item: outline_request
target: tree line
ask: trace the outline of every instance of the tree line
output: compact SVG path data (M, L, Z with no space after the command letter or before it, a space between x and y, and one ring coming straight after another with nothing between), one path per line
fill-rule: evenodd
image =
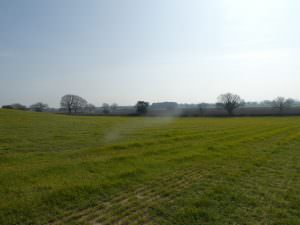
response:
M69 114L86 113L91 113L95 112L97 107L78 95L68 94L62 97L60 101L60 107L59 111L65 113ZM217 103L214 104L213 107L217 108L221 108L225 110L229 116L233 116L235 112L238 108L243 107L248 104L239 95L230 93L226 93L221 95L217 98ZM278 97L272 101L265 101L265 105L266 104L275 109L282 114L288 109L292 107L296 102L296 101L290 98L287 99L283 97ZM28 108L22 104L18 104L5 105L1 108L8 109L29 110L39 112L51 111L48 105L41 102L37 102ZM164 107L165 110L172 111L176 110L180 106L174 102L165 102L163 103L153 103L151 106L154 109L160 109ZM143 101L138 101L134 107L137 115L144 115L148 112L150 105L149 102ZM104 103L101 108L103 114L109 114L112 112L116 112L119 106L115 103L111 105ZM202 110L213 104L202 103L197 105L198 110Z

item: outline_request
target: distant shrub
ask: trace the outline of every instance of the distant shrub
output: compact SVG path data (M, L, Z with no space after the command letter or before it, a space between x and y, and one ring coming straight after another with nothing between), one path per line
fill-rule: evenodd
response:
M27 108L27 107L21 104L17 103L14 104L9 105L5 105L1 107L4 109L11 109L22 110L26 110Z
M10 105L3 105L2 108L5 109L12 109L14 108Z

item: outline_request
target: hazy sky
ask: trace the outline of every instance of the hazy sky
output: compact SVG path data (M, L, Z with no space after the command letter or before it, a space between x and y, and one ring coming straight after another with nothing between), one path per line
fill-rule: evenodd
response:
M80 95L96 105L100 105L104 102L116 102L121 105L133 104L138 100L146 100L151 102L170 101L196 103L204 101L215 102L218 95L228 91L240 94L247 101L255 100L272 99L278 96L300 98L300 0L294 0L102 0L18 0L0 0L0 105L18 102L28 105L41 100L52 106L58 106L61 96L68 93Z

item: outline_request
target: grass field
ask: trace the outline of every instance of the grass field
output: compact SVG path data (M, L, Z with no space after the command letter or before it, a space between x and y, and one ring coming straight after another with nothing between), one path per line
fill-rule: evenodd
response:
M300 225L300 117L280 118L176 118L79 117L16 111L0 110L0 224L45 224L49 225L66 224L117 224L121 225L146 224L181 225L210 224L216 225L231 224L265 224Z

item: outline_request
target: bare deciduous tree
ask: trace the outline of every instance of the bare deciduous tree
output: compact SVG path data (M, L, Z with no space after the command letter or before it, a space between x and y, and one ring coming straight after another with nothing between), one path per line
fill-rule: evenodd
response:
M142 101L138 101L136 105L136 109L138 114L146 114L148 110L149 104L148 102Z
M281 115L285 110L289 108L293 105L295 101L292 99L286 99L283 97L278 97L272 101L272 104L273 108L278 110Z
M110 107L108 103L103 103L102 107L104 115L105 114L109 114L110 112Z
M229 93L225 93L227 94L223 94L218 97L218 101L220 102L216 103L220 106L221 106L228 112L229 116L232 116L235 110L240 107L244 104L244 102L240 97L240 96L235 94Z
M87 101L81 97L76 95L72 95L68 94L68 95L63 96L60 103L61 107L69 113L75 113L82 109L87 105Z
M118 104L117 103L113 103L110 107L112 111L116 111L118 107Z
M30 109L33 111L37 112L41 112L45 111L48 107L48 105L41 102L37 102L39 103L36 103L30 106Z

